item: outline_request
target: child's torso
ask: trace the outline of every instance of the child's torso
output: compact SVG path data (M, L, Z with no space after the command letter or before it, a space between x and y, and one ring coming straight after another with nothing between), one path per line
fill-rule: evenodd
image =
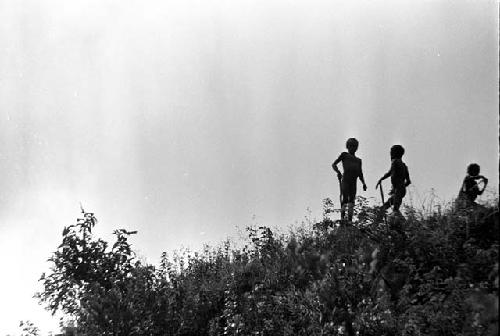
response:
M407 174L407 167L405 163L400 159L394 159L392 163L391 170L391 182L393 186L397 188L401 188L405 186L405 182Z
M342 161L344 177L346 179L355 179L360 176L361 172L361 159L347 152L344 152L343 155Z
M459 195L463 197L465 195L469 200L474 201L478 195L479 189L478 184L475 178L475 177L467 175L464 179L461 190L460 189Z

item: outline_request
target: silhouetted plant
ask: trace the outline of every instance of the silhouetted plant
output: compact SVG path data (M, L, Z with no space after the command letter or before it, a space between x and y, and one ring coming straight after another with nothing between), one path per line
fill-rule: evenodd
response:
M21 328L22 328L21 336L38 336L40 335L40 331L38 327L32 322L28 320L24 321L20 321L19 326Z
M60 310L75 317L80 331L88 335L373 335L495 335L498 327L498 208L494 205L465 211L443 207L434 212L432 207L406 208L406 220L390 215L385 222L377 208L370 205L368 200L360 198L357 203L355 222L349 225L337 225L330 217L333 204L325 200L325 214L322 221L283 234L264 226L247 228L248 238L240 248L227 241L215 247L206 246L200 252L178 251L171 256L163 254L158 268L138 262L128 241L128 236L136 232L116 230L117 241L109 248L107 243L92 236L91 231L96 222L93 214L85 213L83 218L63 231L63 242L50 259L52 266L50 273L41 277L45 290L38 296L53 312Z

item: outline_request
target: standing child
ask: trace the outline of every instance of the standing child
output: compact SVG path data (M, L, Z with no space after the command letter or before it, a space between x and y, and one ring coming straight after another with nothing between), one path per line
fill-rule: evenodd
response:
M354 155L358 148L359 142L354 138L349 138L346 143L347 152L342 152L336 160L332 164L332 169L336 172L341 185L341 220L345 220L345 209L348 208L348 221L352 221L355 200L356 194L357 180L358 176L363 185L363 190L366 191L366 186L363 175L362 168L362 160ZM343 174L339 171L337 166L338 162L342 162Z
M459 192L458 198L463 205L476 205L475 201L478 195L483 194L488 182L487 178L481 175L479 175L480 171L480 166L475 163L471 163L467 168L467 174L463 181L462 186ZM478 180L483 182L483 186L481 190L480 188L478 182Z
M390 176L391 178L392 189L390 193L390 198L384 203L383 208L384 210L388 209L392 204L393 208L393 212L400 213L399 209L402 203L402 200L406 194L406 187L411 184L408 169L406 165L401 159L405 152L404 148L400 145L393 145L390 150L391 162L391 166L389 171L379 179L376 188L380 185L382 181Z

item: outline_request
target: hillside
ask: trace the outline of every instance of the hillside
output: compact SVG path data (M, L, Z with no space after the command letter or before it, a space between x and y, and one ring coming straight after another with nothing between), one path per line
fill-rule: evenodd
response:
M116 241L112 245L92 235L92 228L97 222L93 213L84 213L76 224L65 228L61 244L51 258L52 269L41 277L45 290L37 296L53 312L62 311L75 319L82 334L93 335L498 335L498 259L499 217L497 204L475 209L449 210L425 214L412 208L405 208L405 219L390 216L387 221L361 197L356 210L357 219L352 225L340 225L330 220L328 215L333 211L326 201L324 219L316 223L307 223L286 233L277 233L267 227L247 228L248 238L241 247L226 241L216 247L206 247L203 251L178 253L170 257L165 252L158 268L137 259L127 238L134 233L116 229Z

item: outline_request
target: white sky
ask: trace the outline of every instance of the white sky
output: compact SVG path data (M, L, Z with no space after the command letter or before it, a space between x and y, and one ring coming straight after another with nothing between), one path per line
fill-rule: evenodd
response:
M38 1L0 0L0 237L0 335L16 331L19 319L31 319L45 331L58 326L32 297L46 260L59 243L63 226L73 223L79 213L79 201L100 219L96 232L107 240L115 227L140 230L131 242L149 262L156 263L162 251L187 246L197 248L204 242L217 242L254 221L267 225L286 226L302 220L308 207L319 218L322 198L339 196L330 164L343 149L347 137L358 137L369 191L361 195L377 196L373 186L389 166L389 146L402 143L413 184L411 191L416 204L433 188L444 201L456 195L468 163L478 162L496 192L498 183L498 5L496 1L284 1L269 0L71 1L64 0Z

